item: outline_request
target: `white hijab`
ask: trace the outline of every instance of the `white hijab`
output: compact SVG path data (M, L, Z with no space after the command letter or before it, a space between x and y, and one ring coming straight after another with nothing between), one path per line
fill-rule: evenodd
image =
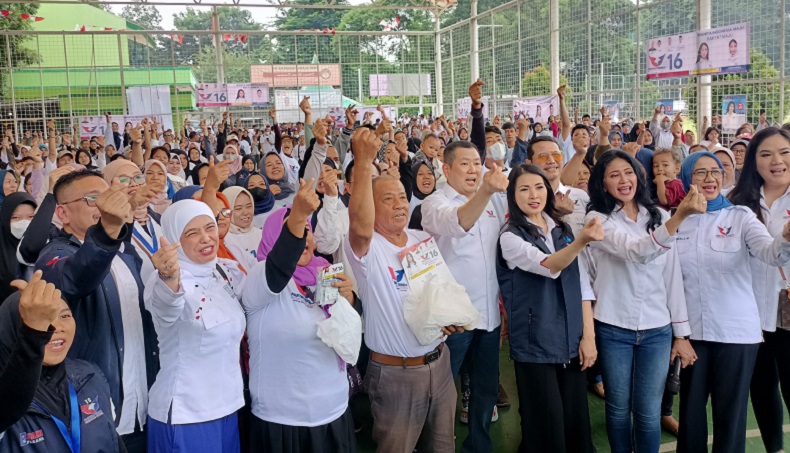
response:
M206 216L210 218L216 226L216 220L212 211L205 203L191 199L180 201L169 206L161 217L161 225L164 235L171 244L179 242L181 235L190 221L199 216ZM182 271L186 273L198 280L204 280L204 285L210 279L212 279L213 272L216 267L217 261L216 257L209 262L201 264L194 262L187 257L183 250L183 247L179 247L178 251L179 265Z

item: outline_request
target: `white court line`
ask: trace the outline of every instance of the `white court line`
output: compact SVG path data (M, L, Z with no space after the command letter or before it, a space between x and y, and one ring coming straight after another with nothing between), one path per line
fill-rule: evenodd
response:
M672 442L666 443L660 445L659 453L673 452L676 451L677 446L677 442ZM746 431L746 437L749 438L760 437L759 429L754 429ZM787 433L790 432L790 424L784 424L783 427L783 432ZM709 434L708 439L708 445L711 445L713 441L713 436Z

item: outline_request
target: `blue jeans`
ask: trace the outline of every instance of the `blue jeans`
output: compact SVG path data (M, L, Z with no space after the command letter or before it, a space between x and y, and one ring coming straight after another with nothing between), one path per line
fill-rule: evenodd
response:
M457 378L462 365L466 359L466 369L470 375L469 428L469 433L462 445L461 452L476 452L485 453L493 451L493 444L490 435L491 416L497 400L499 377L499 359L500 325L491 332L478 329L450 335L446 341L450 354L453 379Z
M652 453L658 451L660 444L660 427L661 403L670 356L672 337L671 325L652 329L634 331L595 321L596 340L606 395L605 404L607 433L612 452L617 453L623 452Z

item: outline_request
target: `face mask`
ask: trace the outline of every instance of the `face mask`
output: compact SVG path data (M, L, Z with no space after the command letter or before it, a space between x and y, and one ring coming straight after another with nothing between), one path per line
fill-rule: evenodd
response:
M661 122L661 127L664 131L668 131L670 128L670 123L668 122L663 122L662 124Z
M261 188L251 188L253 189L248 189L248 190L252 196L255 203L264 201L267 197L269 193L267 189Z
M233 154L224 154L223 156L223 160L228 160L232 161L238 159L239 155Z
M15 222L10 223L10 227L11 233L16 239L21 239L26 230L31 222L31 220L20 220Z
M497 142L488 147L488 153L491 158L495 160L503 160L506 156L506 149L504 144Z

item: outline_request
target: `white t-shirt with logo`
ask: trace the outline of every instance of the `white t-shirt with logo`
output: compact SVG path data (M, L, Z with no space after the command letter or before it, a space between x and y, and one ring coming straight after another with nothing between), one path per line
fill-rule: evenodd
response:
M360 258L353 251L348 237L343 241L349 263L357 280L360 298L364 308L364 321L365 341L370 350L383 354L399 357L417 357L425 355L435 349L443 340L438 339L426 346L421 345L404 320L403 307L404 298L410 293L408 281L398 255L403 249L430 238L426 232L407 229L408 241L406 247L398 247L374 231L367 254Z

